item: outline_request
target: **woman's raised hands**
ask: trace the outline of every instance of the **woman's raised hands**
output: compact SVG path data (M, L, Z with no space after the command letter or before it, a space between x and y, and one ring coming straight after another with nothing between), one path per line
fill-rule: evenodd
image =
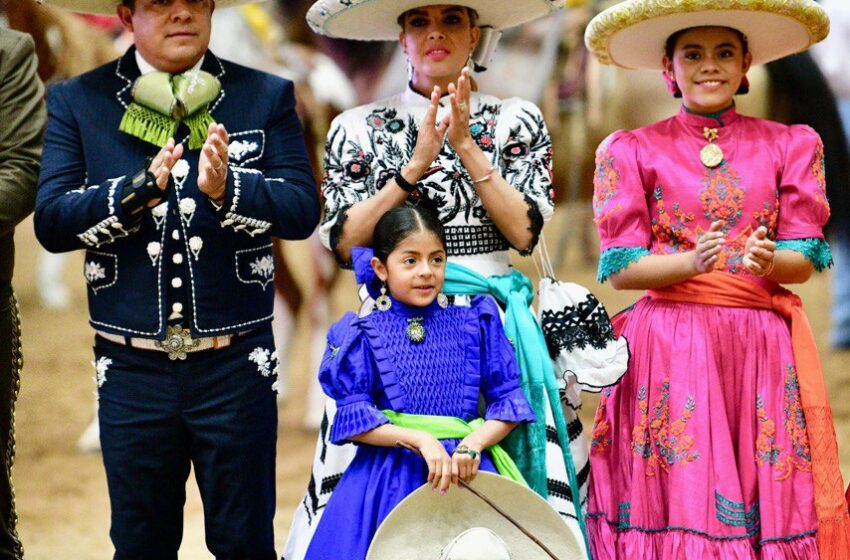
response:
M410 163L416 175L414 182L420 178L430 167L439 154L445 139L447 130L449 126L449 114L437 122L437 115L441 94L440 86L434 86L430 99L430 103L419 129L416 142Z
M473 141L470 131L470 115L471 81L468 68L464 68L456 84L449 84L448 88L451 106L450 119L447 132L450 145L458 152Z

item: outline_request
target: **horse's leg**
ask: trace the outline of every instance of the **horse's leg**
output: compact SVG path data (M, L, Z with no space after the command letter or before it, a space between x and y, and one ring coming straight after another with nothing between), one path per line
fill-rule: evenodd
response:
M275 284L274 315L272 327L279 364L279 388L278 401L284 401L288 392L291 361L290 351L296 332L296 318L303 301L302 294L289 269L283 253L281 240L275 239L273 243L275 269L274 286Z

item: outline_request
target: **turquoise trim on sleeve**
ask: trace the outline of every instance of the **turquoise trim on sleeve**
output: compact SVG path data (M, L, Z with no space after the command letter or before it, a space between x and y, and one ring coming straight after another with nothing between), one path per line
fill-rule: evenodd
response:
M603 283L608 280L610 276L628 267L631 263L636 262L645 256L651 254L645 247L622 247L620 248L612 248L603 252L600 256L597 279L598 282Z
M800 253L813 264L814 268L819 272L831 267L833 263L832 255L829 245L826 240L819 238L804 238L806 239L782 240L776 242L776 250L792 250Z

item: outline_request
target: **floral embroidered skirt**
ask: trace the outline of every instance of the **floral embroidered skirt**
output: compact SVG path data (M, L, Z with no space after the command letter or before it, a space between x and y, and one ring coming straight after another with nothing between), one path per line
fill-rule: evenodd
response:
M591 449L591 473L588 526L594 559L710 559L797 560L818 558L810 455L788 327L782 318L771 311L641 299L628 313L621 333L628 338L632 354L629 371L618 385L604 389L596 416Z

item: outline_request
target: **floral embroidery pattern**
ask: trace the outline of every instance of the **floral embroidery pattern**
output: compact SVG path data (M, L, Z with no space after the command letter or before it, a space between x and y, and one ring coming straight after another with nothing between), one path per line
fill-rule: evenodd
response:
M724 222L722 229L724 233L728 234L743 216L743 207L745 195L745 190L740 184L740 176L724 161L718 168L706 169L699 197L705 216L711 222L719 220ZM721 252L716 266L717 270L725 270L732 273L737 273L742 265L746 240L753 228L749 225L745 231L725 243Z
M109 368L113 363L111 359L105 357L101 357L96 361L92 361L91 363L95 370L95 375L94 379L98 388L102 387L106 380L106 374Z
M274 274L274 263L272 255L264 255L266 256L259 257L250 263L251 273L266 279L272 278Z
M229 157L235 160L241 160L247 154L257 151L259 147L257 143L255 142L235 140L228 145L228 153Z
M697 236L688 225L696 219L694 213L685 213L677 202L672 205L672 215L667 212L666 206L663 196L663 189L659 184L654 191L658 217L651 220L651 228L654 236L664 252L670 254L693 249L695 240Z
M379 107L370 112L363 123L336 126L330 133L326 144L325 175L322 188L325 199L325 223L336 223L350 206L373 195L389 182L397 170L403 167L412 156L418 135L418 118L393 107ZM536 199L551 198L551 144L542 115L523 108L512 115L513 126L499 145L495 136L501 110L501 104L482 102L473 104L473 111L470 117L470 132L481 149L491 157L498 173L517 190ZM459 157L449 143L445 142L431 168L426 171L409 199L437 213L443 223L493 228L492 223ZM455 249L449 239L450 254Z
M694 398L689 395L679 419L670 423L669 396L670 381L668 376L663 383L650 415L647 386L641 386L638 395L638 405L640 413L640 422L632 430L632 446L634 455L648 460L646 476L655 476L658 468L669 473L669 467L678 462L684 465L693 461L699 457L699 452L693 451L694 441L691 436L685 434L685 430L696 406Z
M801 402L799 382L797 376L796 370L793 364L788 364L786 370L786 376L784 394L784 404L785 428L790 437L794 453L793 466L800 470L807 471L811 469L810 463L811 459L810 447L806 430L806 422Z
M712 221L720 220L724 221L723 232L728 232L742 216L742 210L745 192L740 185L740 176L725 162L718 167L706 169L699 198L705 213L705 217Z
M281 390L279 375L279 361L277 353L261 347L257 347L248 355L248 360L256 364L259 372L264 377L274 376L275 380L271 387L273 391L279 394Z
M756 411L760 426L757 441L757 452L756 463L760 466L767 464L773 467L777 475L777 480L787 480L795 470L806 472L811 472L811 456L804 414L801 403L798 379L794 365L788 364L785 381L783 407L785 430L791 441L791 452L784 452L783 446L775 442L776 427L774 421L768 418L762 397L758 394L756 403L757 407Z
M759 227L765 227L768 231L768 235L771 239L775 238L779 214L778 209L779 205L778 200L778 192L777 190L775 203L772 207L770 203L765 202L761 211L753 212L752 218L757 222Z
M774 421L768 418L761 395L757 395L756 404L756 412L759 423L759 429L756 444L757 452L756 463L761 466L766 463L772 466L778 461L782 450L782 446L776 444L775 440L776 432L776 426Z
M594 221L599 225L605 222L614 214L622 209L622 205L618 203L614 208L607 208L616 194L617 184L619 180L619 174L614 165L614 159L608 148L610 141L610 135L599 147L596 154L596 169L594 175L594 195L593 199Z
M85 263L84 268L84 274L86 278L90 283L99 280L106 279L106 273L104 267L100 264L94 261L90 261Z
M600 398L594 420L594 426L592 434L591 449L591 453L597 454L606 451L612 444L611 430L610 423L606 420L607 412L607 401L611 393L611 388L606 388Z
M826 183L824 148L822 142L818 142L817 146L811 165L812 173L818 186L819 191L817 195L816 200L829 210L829 206L827 198Z

